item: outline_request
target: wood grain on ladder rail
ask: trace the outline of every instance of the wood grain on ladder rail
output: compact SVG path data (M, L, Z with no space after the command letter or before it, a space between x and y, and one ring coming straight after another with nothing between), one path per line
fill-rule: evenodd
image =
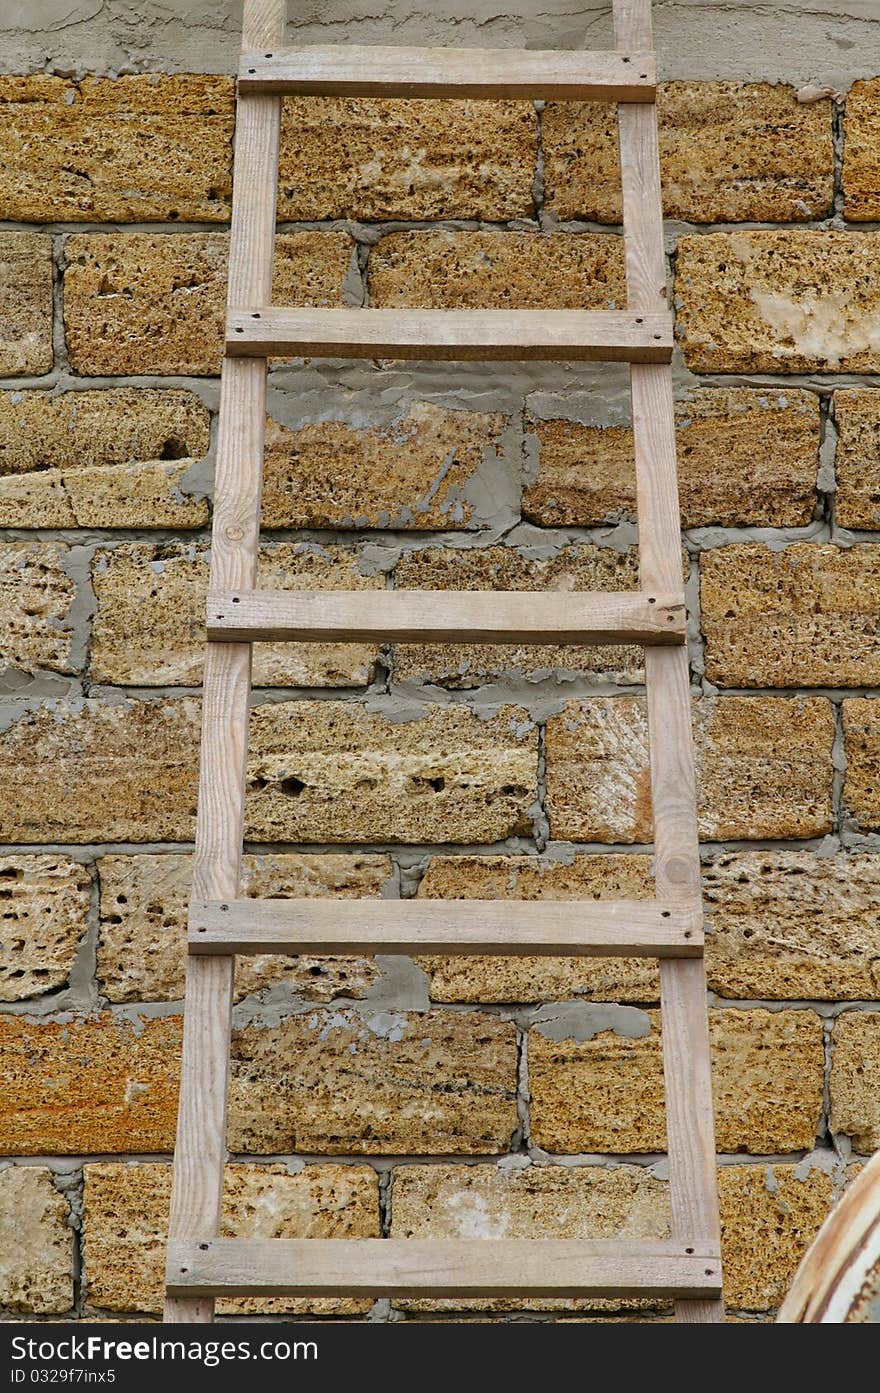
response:
M170 1240L201 1239L219 1232L225 1156L234 956L188 958L182 1063L169 1230ZM205 657L199 798L192 894L212 900L237 895L241 860L251 666L251 644L208 644ZM213 584L222 588L252 587L256 580L265 427L266 363L262 359L224 360L221 381L220 430L216 465L211 574ZM228 304L271 300L281 99L259 95L237 103L228 289ZM285 0L246 0L243 41L248 48L283 42L286 14ZM211 1321L214 1309L213 1297L167 1296L164 1317L167 1322Z
M660 963L662 1033L672 1231L716 1251L720 1243L704 962L668 959ZM699 904L701 888L687 651L683 648L645 651L656 893L684 904ZM680 566L680 528L671 371L667 367L635 364L630 368L637 481L640 575L643 588L668 585ZM628 309L654 313L668 306L656 110L648 106L620 104L618 111ZM653 48L651 0L614 0L615 39L619 51ZM721 1299L685 1300L676 1300L676 1318L685 1321L723 1321Z

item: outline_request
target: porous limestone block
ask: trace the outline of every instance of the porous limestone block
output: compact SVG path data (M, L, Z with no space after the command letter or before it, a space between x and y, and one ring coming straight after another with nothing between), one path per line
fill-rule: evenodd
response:
M777 550L753 542L711 549L700 556L700 592L701 628L706 640L706 677L720 687L855 687L880 685L880 546L862 545L849 548L804 543Z
M0 1015L0 1155L35 1155L50 1154L170 1152L174 1145L182 1022L180 1016L123 1018L106 1011L89 1016L74 1016L60 1020L35 1020L20 1016Z
M191 840L194 833L198 772L200 701L194 697L164 698L155 700L80 698L67 701L55 700L14 717L0 735L0 780L7 791L0 807L0 840L7 842L86 842Z
M229 1143L231 1150L264 1154L274 1151L337 1154L429 1155L498 1153L507 1151L518 1125L516 1032L513 1023L485 1013L433 1010L426 1013L339 1008L311 1010L285 1019L269 1029L256 1023L239 1029L233 1036L229 1108Z
M792 87L782 84L713 81L661 83L657 101L664 211L667 217L698 223L751 221L762 222L797 222L826 217L833 206L834 159L831 100L800 104ZM545 199L548 210L561 219L583 218L613 224L621 221L620 175L616 113L611 104L548 102L542 117L542 144L545 166Z
M831 1113L831 1132L851 1137L854 1151L868 1156L880 1146L880 1074L877 1067L880 1054L880 1012L854 1010L845 1012L835 1021L832 1033L833 1048L830 1081Z
M254 841L457 842L490 842L530 832L537 789L537 730L524 710L506 705L486 720L464 706L429 706L418 719L396 720L358 704L330 701L265 703L252 712L247 775L246 836Z
M404 1239L528 1239L654 1240L669 1237L668 1186L645 1168L625 1164L614 1168L546 1166L443 1165L400 1165L393 1170L391 1238ZM634 1300L519 1298L398 1299L393 1305L408 1311L578 1311L590 1309L620 1310L661 1304Z
M228 239L226 233L82 233L67 238L64 283L65 324L68 353L73 371L88 375L186 374L211 376L219 371L225 323ZM281 305L339 306L353 246L352 239L344 232L308 231L278 235L275 245L273 299Z
M706 966L709 988L727 998L787 1000L855 1000L880 998L880 856L871 854L823 856L810 851L767 849L714 856L703 868L703 900L710 917L706 948Z
M205 641L204 618L210 566L210 548L205 544L167 542L159 545L134 543L96 550L92 571L97 610L93 626L92 675L94 681L140 686L199 685L202 680ZM253 658L253 685L355 687L369 684L380 648L375 644L313 643L256 643ZM263 544L258 558L257 587L274 590L374 590L386 588L383 573L365 574L358 565L358 553L344 548L292 543Z
M0 1170L0 1307L6 1315L56 1315L69 1312L73 1304L73 1230L69 1225L70 1207L66 1198L56 1189L49 1169L35 1166L10 1166Z
M621 550L590 544L578 544L563 548L555 558L530 559L513 547L491 547L479 550L438 548L408 551L394 568L394 590L507 591L553 592L590 591L630 591L638 589L638 549ZM634 682L643 680L642 649L632 645L552 646L457 644L427 645L399 644L394 648L394 675L396 680L437 682L455 688L478 686L512 670L534 679L551 670L602 675L613 681Z
M0 526L30 528L102 527L174 528L202 526L209 519L206 501L187 492L186 472L207 452L210 440L210 413L193 393L173 389L111 388L93 391L69 391L56 396L42 391L0 392Z
M462 232L442 230L389 233L371 250L368 271L370 302L374 307L477 308L520 308L623 309L626 305L622 239L608 234L585 233L549 235L517 232Z
M441 1002L530 1002L551 1001L573 996L592 1001L639 1002L659 1000L659 977L656 961L647 958L510 956L452 956L426 955L415 959L430 976L430 997ZM434 856L418 888L418 897L428 899L526 900L535 901L633 899L651 898L654 889L649 855L619 855L575 855L570 864L544 857Z
M744 388L697 389L674 405L682 526L804 526L811 520L815 504L819 445L819 403L816 395L799 389L785 391ZM523 494L523 516L543 526L589 526L622 517L636 519L636 487L632 435L630 427L590 425L559 418L531 418L526 424L538 447L538 472Z
M480 477L485 465L499 471L500 436L507 421L499 414L445 408L430 402L412 402L387 426L350 425L339 421L315 422L293 429L271 419L267 424L262 517L264 527L370 527L418 530L486 527L497 504L490 482Z
M565 1008L548 1007L528 1035L532 1138L538 1146L555 1153L633 1153L663 1151L666 1145L661 1047L660 1013L627 1007L585 1007L578 1013L575 1036ZM732 1010L710 1012L710 1032L717 1151L726 1152L744 1150L754 1154L780 1153L813 1147L822 1106L824 1067L822 1020L814 1011Z
M842 176L844 199L844 217L852 221L880 221L880 158L878 154L878 139L880 135L880 78L873 78L855 82L846 94L844 118L844 147Z
M128 74L116 78L86 77L80 81L44 74L0 77L0 187L0 218L25 222L134 222L157 221L221 222L229 220L231 187L231 145L234 123L232 78L213 74Z
M7 667L30 673L45 671L70 673L76 670L71 660L72 627L70 621L71 609L76 596L76 586L66 567L70 549L62 542L0 542L0 669Z
M880 393L872 389L854 388L835 392L833 399L835 423L838 435L835 457L836 490L835 499L835 518L841 527L876 531L880 526Z
M830 703L822 698L730 697L697 700L692 705L700 835L707 839L803 838L831 831L832 751L835 724ZM548 720L546 734L547 804L553 838L614 843L649 842L653 836L646 705L641 697L595 697L572 701Z
M294 95L283 100L278 216L283 221L327 219L392 220L427 220L454 218L501 220L533 216L532 188L537 156L537 123L533 103L518 101L306 97Z
M124 1313L160 1313L164 1299L165 1254L171 1191L171 1167L163 1163L124 1164L109 1162L84 1166L83 1267L88 1309ZM225 1167L221 1235L228 1238L368 1238L380 1236L377 1174L370 1167L351 1165L315 1165L294 1171L283 1165L230 1164ZM307 1314L343 1316L365 1313L373 1302L348 1298L220 1298L216 1314Z
M182 854L102 856L97 863L101 889L97 973L101 989L111 1002L183 1000L187 917L193 858ZM393 873L389 857L376 855L280 853L242 857L241 898L339 897L347 899L378 897ZM374 960L361 957L282 956L274 955L238 955L235 968L236 1000L277 983L284 983L294 995L321 1003L339 996L362 997L379 975Z
M786 1295L800 1261L836 1199L837 1186L831 1173L807 1159L799 1164L727 1165L718 1168L718 1187L721 1224L725 1303L728 1307L764 1312L778 1307Z
M0 376L30 376L49 372L53 366L54 356L52 333L53 317L53 253L51 237L38 233L9 231L0 233Z
M844 806L854 817L860 827L866 831L880 831L880 703L870 698L853 697L842 701L843 724L846 766L843 794Z
M688 368L695 372L844 373L874 373L880 370L880 288L873 273L880 250L880 233L827 230L761 230L680 237L678 244L676 275L677 332Z
M39 996L68 982L79 946L88 928L91 880L86 867L64 855L22 855L14 853L0 856L0 1001L17 1001Z

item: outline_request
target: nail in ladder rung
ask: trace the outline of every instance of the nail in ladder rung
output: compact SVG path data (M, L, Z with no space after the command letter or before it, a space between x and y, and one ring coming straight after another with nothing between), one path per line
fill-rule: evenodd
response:
M680 541L654 82L650 0L614 0L616 55L558 54L509 54L431 50L373 50L283 50L286 6L278 0L245 0L230 254L228 352L222 371L198 813L190 923L183 1058L170 1225L165 1320L210 1321L216 1294L673 1296L678 1321L723 1320L688 670L681 594ZM416 637L453 641L543 641L612 642L624 638L645 644L657 899L648 902L564 903L413 902L240 901L239 897L252 641L258 635L351 641L366 633L410 637L404 601L376 595L294 596L255 591L265 423L267 354L280 345L339 350L340 341L365 357L379 346L391 356L514 357L518 334L526 356L622 357L630 362L639 515L641 595L572 597L554 609L552 596L421 596ZM344 1240L219 1240L224 1165L234 953L371 950L386 952L621 954L658 957L660 964L672 1235L666 1242ZM423 96L496 95L618 100L628 306L625 314L474 312L369 318L379 312L273 310L270 305L282 90ZM660 621L647 611L649 598L672 613Z

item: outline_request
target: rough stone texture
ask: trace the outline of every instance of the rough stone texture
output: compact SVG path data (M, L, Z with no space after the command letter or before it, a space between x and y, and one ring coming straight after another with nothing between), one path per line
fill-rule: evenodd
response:
M726 697L694 701L693 712L700 831L704 839L800 838L821 835L831 830L832 749L835 725L829 701L819 698ZM650 842L652 819L645 701L635 697L600 697L571 702L547 723L547 803L552 837L577 841Z
M50 1315L68 1312L73 1304L73 1233L67 1222L70 1210L67 1199L54 1187L50 1170L34 1166L17 1166L0 1170L0 1307L5 1313Z
M349 702L276 702L258 707L251 716L245 836L257 841L450 842L489 842L532 831L531 812L537 789L537 732L524 711L507 705L486 721L464 707L429 706L418 720L395 721Z
M210 439L209 412L194 394L185 391L113 388L103 391L67 392L57 396L37 391L0 393L0 527L196 527L208 521L207 502L187 495L184 474L207 451Z
M233 120L232 83L226 76L129 74L115 79L89 78L76 82L46 74L0 78L0 175L2 179L0 218L28 222L93 221L225 221L229 219Z
M96 551L92 571L97 610L93 626L92 675L94 681L140 686L199 685L202 680L205 636L204 617L211 553L207 544L167 543L158 545L132 544ZM253 684L312 687L363 686L370 682L379 650L378 645L261 643L254 647ZM264 589L353 590L385 589L383 574L364 575L358 567L358 553L341 548L287 543L262 546L256 584Z
M51 238L40 233L0 232L0 376L36 375L50 371L53 364L52 319L53 268Z
M228 237L225 233L126 233L118 234L77 234L67 238L64 283L65 322L68 352L73 370L86 375L176 374L213 375L219 371L225 313ZM279 235L276 240L273 296L278 303L290 305L339 305L353 245L347 233L310 231Z
M666 1145L659 1012L629 1011L620 1028L634 1032L629 1036L606 1027L598 1007L594 1033L590 1039L552 1039L542 1032L556 1027L537 1025L528 1034L532 1138L539 1147L558 1153L598 1152L629 1153L663 1151ZM798 1010L771 1011L757 1009L712 1011L709 1016L717 1151L722 1152L781 1153L813 1147L822 1105L824 1058L821 1018L813 1012Z
M850 1136L855 1152L870 1155L880 1146L880 1074L877 1069L880 1052L880 1012L850 1011L840 1016L835 1023L832 1034L833 1050L830 1083L831 1109L831 1131Z
M532 103L503 101L288 97L283 107L278 216L283 220L350 218L362 220L464 218L499 220L533 216L532 186L537 155L537 123Z
M639 1002L658 1000L659 978L656 962L649 959L458 956L446 957L422 956L416 960L430 976L430 998L444 1002L540 1002L574 996L590 1001ZM560 900L576 899L649 898L653 893L650 856L636 855L621 856L595 855L576 856L571 864L535 857L437 856L432 859L417 891L420 898L449 899Z
M0 667L9 667L32 673L43 669L67 674L74 670L71 661L72 628L68 621L75 594L75 584L64 568L69 548L57 542L0 542Z
M846 763L843 800L845 806L865 831L880 831L880 702L866 698L850 698L842 702Z
M803 526L811 520L815 503L819 444L819 404L816 395L800 390L782 392L747 388L696 389L687 399L676 403L677 447L682 526L687 527L720 526ZM599 427L561 419L531 420L527 424L539 447L538 475L523 493L523 516L543 526L589 526L620 517L636 518L636 495L632 432L628 427Z
M193 837L196 801L200 703L193 697L152 701L126 700L53 701L12 719L0 736L0 782L6 791L0 807L0 840L8 842L144 841L187 840Z
M873 530L880 528L880 392L856 388L835 392L834 397L834 415L838 436L835 458L836 485L835 512L837 523L846 528Z
M622 591L638 589L638 553L634 547L623 553L611 547L582 544L564 548L555 558L531 560L512 547L491 547L478 551L431 548L407 553L394 569L394 589L549 591ZM552 670L603 675L614 681L643 681L642 649L632 646L595 646L591 647L503 645L400 645L394 649L394 675L397 680L436 681L453 688L473 687L513 670L533 679Z
M468 1166L444 1165L397 1166L393 1172L391 1238L514 1240L520 1238L656 1240L669 1236L668 1186L645 1169L626 1165L611 1169L592 1167L531 1166L515 1170L485 1164ZM653 1304L621 1300L495 1298L481 1300L460 1298L443 1300L398 1300L394 1304L403 1310L575 1311L594 1308L617 1309Z
M700 555L701 628L706 640L706 677L719 686L748 687L786 687L809 686L852 687L880 685L880 547L864 546L842 549L832 545L798 544L777 552L756 543L713 549Z
M262 1153L277 1151L331 1154L478 1154L507 1152L518 1123L516 1100L516 1037L514 1025L490 1014L436 1010L429 1013L316 1009L284 1020L272 1028L248 1025L234 1034L229 1099L229 1145L234 1151Z
M721 1166L718 1171L719 1206L721 1219L725 1298L728 1307L765 1312L778 1306L787 1292L801 1258L818 1231L836 1196L835 1181L825 1170L806 1161L800 1164L746 1165Z
M0 1015L0 1154L171 1152L174 1143L181 1036L181 1017L122 1019L104 1011L93 1016L41 1022L18 1016Z
M377 307L488 308L550 308L617 309L626 307L622 239L610 235L591 233L549 235L498 231L464 232L442 231L397 232L384 236L371 251L368 268L370 303Z
M846 95L844 123L844 151L842 175L844 198L844 216L851 221L880 221L880 158L878 154L878 141L880 137L880 77L855 82Z
M85 1165L83 1258L88 1308L119 1312L161 1313L164 1293L165 1246L171 1190L171 1166L160 1163L130 1165L105 1163ZM291 1174L285 1165L232 1165L225 1167L222 1235L228 1237L345 1238L379 1237L378 1183L375 1172L366 1166L315 1165ZM217 1314L288 1314L352 1315L368 1310L372 1303L345 1298L308 1300L280 1297L224 1299L217 1302Z
M797 222L828 216L833 200L832 112L830 99L802 105L791 86L734 82L673 82L660 85L658 103L664 210L667 217L701 223L746 221ZM608 223L621 222L620 177L615 108L602 103L548 103L542 118L542 142L545 158L545 196L547 207L561 219L583 218Z
M186 954L186 926L192 867L191 856L167 855L105 856L97 862L101 891L97 973L102 992L113 1002L183 999ZM243 857L241 895L250 898L332 896L346 898L379 896L392 871L389 858L378 855L276 855ZM277 983L285 983L295 995L314 1001L328 1001L340 996L361 997L379 975L374 962L366 958L260 955L238 957L236 964L236 999Z
M61 986L68 980L80 942L87 931L90 900L90 876L85 867L65 856L8 854L0 857L0 1001L15 1001L37 996Z
M443 408L427 401L412 403L389 426L354 426L331 420L291 429L273 420L268 421L264 470L263 521L264 527L393 527L413 530L481 525L480 509L470 494L483 459L495 457L505 420L501 415ZM493 506L494 499L484 501L484 508Z
M640 1167L622 1165L616 1168L535 1166L513 1171L493 1166L411 1165L394 1169L391 1237L466 1238L541 1237L615 1239L658 1239L668 1235L668 1193L666 1183ZM726 1165L718 1168L726 1304L730 1308L763 1313L780 1305L800 1259L831 1206L837 1187L826 1170L806 1164ZM517 1310L576 1311L595 1307L623 1309L645 1303L619 1301L497 1300L400 1301L394 1304L406 1310Z
M704 903L711 916L706 952L708 986L724 997L744 999L860 1000L880 998L880 856L868 854L826 857L805 851L766 850L717 856L703 868Z
M827 230L775 230L726 233L682 237L678 243L676 279L677 330L687 366L695 372L834 372L873 373L880 370L880 294L873 272L880 250L880 233Z

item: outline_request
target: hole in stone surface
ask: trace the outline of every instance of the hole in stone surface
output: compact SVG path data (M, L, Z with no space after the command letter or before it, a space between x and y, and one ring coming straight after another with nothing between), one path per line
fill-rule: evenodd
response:
M290 797L297 797L303 792L306 787L305 783L293 776L282 779L278 786L281 793Z
M185 443L177 437L171 437L163 443L158 458L165 460L174 460L188 457L188 452Z
M436 792L440 792L444 790L446 786L445 778L441 776L436 776L438 777L428 778L426 781L431 788Z

